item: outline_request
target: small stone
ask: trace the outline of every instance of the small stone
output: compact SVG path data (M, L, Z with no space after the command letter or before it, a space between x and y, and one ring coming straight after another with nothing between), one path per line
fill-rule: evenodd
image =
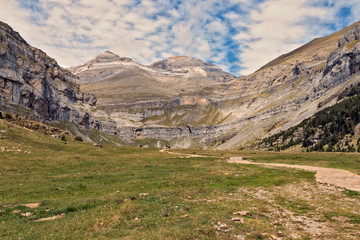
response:
M183 215L179 217L181 218L188 218L190 216L186 214L187 215Z
M229 226L228 228L227 224L219 222L216 222L218 223L214 225L214 227L217 231L228 232L230 231Z
M248 211L241 211L240 212L236 212L232 213L235 215L246 216L248 215L251 216L252 214Z
M150 194L148 193L140 193L139 196L148 196Z
M245 240L245 236L243 235L235 235L235 238L239 240Z
M278 237L274 235L269 236L272 238L270 239L277 240L278 238Z
M25 216L28 217L32 215L32 213L31 212L27 212L25 213L21 213L21 216Z
M11 212L13 213L20 213L20 210L15 210L13 211Z
M284 237L285 235L281 232L280 231L276 234L280 237Z
M240 222L240 223L244 223L244 219L243 218L235 217L231 219L231 221Z

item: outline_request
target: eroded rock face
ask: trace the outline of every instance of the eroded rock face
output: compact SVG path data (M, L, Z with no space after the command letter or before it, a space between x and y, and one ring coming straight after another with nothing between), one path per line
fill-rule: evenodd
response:
M237 78L233 75L224 71L216 65L209 63L203 62L202 60L190 57L184 56L178 56L176 57L171 57L165 60L156 62L150 65L151 68L157 69L161 69L169 71L178 72L188 73L190 71L195 71L202 72L206 76L218 82L228 82Z
M66 120L90 128L95 127L101 130L105 130L101 121L93 117L90 112L97 101L94 95L87 93L79 92L79 85L76 81L76 77L70 72L60 67L55 60L46 55L44 52L27 44L25 40L7 24L0 22L0 96L2 105L11 104L19 105L34 111L39 118L45 122L50 122L54 120Z
M339 40L338 43L339 49L347 44L360 39L360 26L355 26L355 27L346 32Z

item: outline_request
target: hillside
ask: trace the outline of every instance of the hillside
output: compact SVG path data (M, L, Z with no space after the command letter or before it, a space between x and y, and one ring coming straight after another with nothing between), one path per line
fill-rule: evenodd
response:
M262 142L262 147L266 147L273 150L284 150L294 146L299 145L308 151L347 152L360 152L360 86L359 82L356 86L352 86L341 95L342 101L341 101L333 106L326 108L318 112L313 116L303 121L299 124L285 131L276 134L264 139Z

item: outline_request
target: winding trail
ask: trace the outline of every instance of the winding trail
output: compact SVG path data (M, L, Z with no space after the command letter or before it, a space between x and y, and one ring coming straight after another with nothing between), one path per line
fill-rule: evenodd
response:
M274 167L283 167L292 168L309 171L316 172L315 178L318 183L326 184L335 186L354 191L360 192L360 175L344 170L340 169L309 166L301 165L295 165L276 163L259 163L245 160L241 157L232 157L226 162L233 163L259 165Z

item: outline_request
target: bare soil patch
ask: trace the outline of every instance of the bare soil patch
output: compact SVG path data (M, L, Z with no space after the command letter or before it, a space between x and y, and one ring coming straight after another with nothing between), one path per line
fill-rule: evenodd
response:
M315 178L318 183L330 185L354 191L360 191L360 176L354 173L345 170L332 168L327 168L310 166L300 165L283 164L279 163L259 163L245 160L241 157L233 157L228 160L229 163L249 164L254 165L260 165L272 167L283 167L292 168L309 171L316 172Z

